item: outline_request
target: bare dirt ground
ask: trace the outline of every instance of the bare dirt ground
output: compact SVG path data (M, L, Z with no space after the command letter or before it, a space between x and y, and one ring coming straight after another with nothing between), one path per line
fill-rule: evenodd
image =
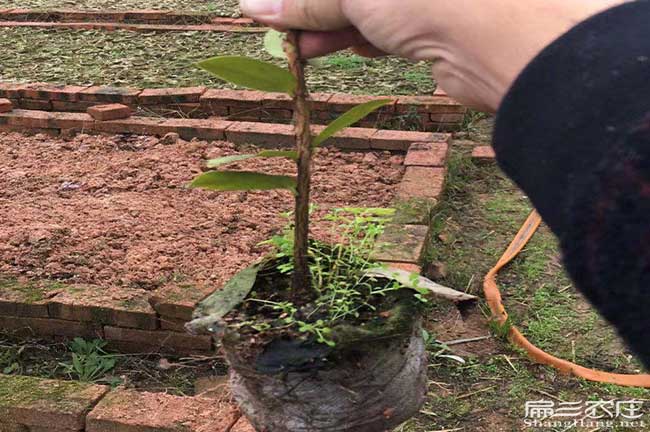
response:
M266 252L259 244L280 230L288 222L279 215L292 209L292 196L286 191L240 193L222 193L186 189L188 182L201 171L206 159L237 153L233 145L225 142L181 142L164 146L157 138L120 136L100 137L81 135L68 142L43 136L27 137L17 134L0 134L0 271L2 276L55 280L67 283L100 285L107 290L164 290L182 282L194 284L210 292L235 272ZM318 205L313 230L317 237L326 238L332 231L321 218L333 208L345 206L388 206L402 174L401 157L385 153L345 153L332 149L323 149L315 159L313 202ZM288 161L268 159L231 165L229 169L259 170L271 173L291 173L294 165Z

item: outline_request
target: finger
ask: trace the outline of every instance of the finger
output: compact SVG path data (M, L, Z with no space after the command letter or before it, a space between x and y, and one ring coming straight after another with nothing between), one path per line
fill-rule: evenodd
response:
M371 58L382 57L388 55L387 53L377 48L373 45L369 43L365 43L365 44L353 46L352 49L353 52L361 56Z
M350 23L343 13L341 6L341 0L240 0L240 7L243 13L263 23L283 28L291 28L316 31L339 30L350 26Z
M306 58L310 58L322 56L358 45L365 45L369 43L364 38L355 28L349 28L344 30L331 32L304 32L301 34L300 41L301 54Z

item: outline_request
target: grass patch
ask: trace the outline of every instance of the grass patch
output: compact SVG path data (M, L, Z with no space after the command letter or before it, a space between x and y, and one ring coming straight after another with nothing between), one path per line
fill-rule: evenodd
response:
M430 391L426 405L419 416L402 427L402 432L420 432L460 428L469 431L526 431L523 421L526 401L541 400L569 401L650 399L649 390L597 384L561 375L556 370L532 363L521 351L502 339L496 338L493 344L480 349L474 343L455 347L468 362L464 364L432 358L430 368ZM639 373L641 367L621 343L612 328L605 323L574 288L562 268L557 242L547 227L542 227L519 257L499 275L499 283L512 324L517 327L534 343L552 353L586 366L626 373ZM427 260L444 262L447 266L447 275L440 283L482 296L482 278L504 251L531 210L529 200L494 166L476 166L469 157L469 149L455 147L451 155L447 190L434 214L432 239L427 252ZM484 317L485 305L481 305L467 315L478 316L480 333L486 334L490 329ZM443 310L435 309L429 314L430 326L440 322L446 323ZM650 409L646 406L644 420L647 425L650 421ZM607 431L639 430L613 427ZM465 326L473 325L466 315Z
M242 55L282 64L280 60L271 58L263 48L262 35L201 32L140 33L124 31L107 32L94 30L80 31L27 28L0 29L0 59L3 80L12 80L69 84L96 84L139 87L169 87L202 85L227 88L228 84L211 76L194 66L195 62L217 55ZM342 53L324 61L322 67L311 69L308 73L308 83L312 91L383 95L418 94L430 94L435 88L433 80L416 83L402 78L405 71L424 74L429 72L430 66L425 62L415 64L395 58L363 59L348 53Z

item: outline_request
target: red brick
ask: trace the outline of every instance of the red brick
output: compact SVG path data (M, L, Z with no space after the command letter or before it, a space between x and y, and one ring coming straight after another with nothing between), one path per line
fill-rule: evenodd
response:
M106 121L123 119L127 118L131 116L131 108L125 105L121 104L108 104L106 105L98 105L88 108L87 112L96 120L101 121Z
M329 106L328 104L333 95L329 93L310 93L310 101L312 110L316 110L329 111Z
M262 108L259 115L260 120L264 122L281 122L285 123L293 119L293 111L286 109L274 109Z
M150 89L146 89L141 92L138 97L138 102L143 105L156 105L165 104L188 103L198 103L202 94L206 91L206 87L188 87L186 88L172 88Z
M86 90L89 86L73 86L57 85L42 83L34 83L32 84L25 84L19 91L20 97L28 99L45 100L51 101L56 100L74 102L78 100L78 94L82 91Z
M21 90L25 84L13 83L4 83L0 82L0 97L12 99L18 98L20 94L20 88Z
M149 347L164 351L184 353L189 352L208 352L213 350L212 338L208 336L196 336L185 333L166 331L151 331L107 326L103 329L107 340L140 344L141 348Z
M85 113L89 107L94 106L101 103L95 102L79 102L81 101L74 102L62 101L54 100L51 102L53 111L72 112L81 112Z
M155 106L147 106L145 110L140 110L146 115L151 112L162 115L165 117L178 118L207 118L208 114L204 112L199 103L184 103L182 104L166 104Z
M65 129L92 130L95 122L93 118L89 115L84 113L58 112L54 112L49 124L53 128Z
M186 332L185 325L189 320L183 320L175 319L167 317L160 317L160 325L162 330L167 330L175 332L182 332L180 333Z
M420 113L445 113L449 114L460 113L464 113L466 108L450 98L445 96L400 96L395 107L398 114L408 114L414 111Z
M239 415L235 407L226 402L211 398L174 396L161 393L140 392L129 390L115 390L102 399L87 417L86 432L186 432L195 431L224 432L228 431Z
M384 262L399 262L403 263L416 264L420 261L424 248L429 229L427 225L400 225L388 224L379 238L372 255L373 259Z
M194 138L198 138L204 140L225 140L225 132L233 123L228 121L215 119L169 119L162 124L173 129L171 131L178 133L181 138L188 140Z
M8 99L2 98L0 98L0 113L8 112L12 110L13 106L12 102Z
M7 118L7 125L25 128L40 128L45 129L49 127L51 119L53 118L53 114L49 112L18 109L15 109L8 113L0 114L1 117Z
M365 150L370 149L370 140L377 130L376 129L356 128L347 128L339 132L324 142L323 146L351 150ZM316 136L326 128L326 126L316 125L312 125L312 133Z
M410 146L404 162L404 166L445 167L449 147L447 142L436 142L432 143L414 143Z
M283 93L271 92L264 92L261 102L262 106L266 109L269 108L290 110L292 111L294 107L293 99L288 95Z
M99 338L103 337L103 332L102 328L86 323L53 319L0 316L0 326L3 330L25 336L59 336L72 337Z
M48 100L39 100L20 98L14 102L17 107L21 109L31 110L52 111L52 103Z
M383 107L376 111L386 114L392 114L395 110L395 105L398 99L393 97L384 97L361 95L339 94L333 94L328 101L328 108L332 111L343 113L353 108L358 105L378 100L387 99L392 100L393 103Z
M295 145L295 135L293 126L281 124L258 123L252 122L233 122L231 126L226 129L226 139L231 142L237 144L249 144L267 148L276 148L291 147Z
M260 107L263 99L264 99L264 92L256 91L233 90L223 89L209 89L201 96L200 100L202 105L207 104L221 106L247 108L254 109Z
M378 130L373 136L371 140L371 148L381 150L406 151L413 142L431 142L436 140L434 134L426 132L403 131L389 130Z
M444 186L446 172L445 168L439 168L411 166L407 167L403 178L398 188L397 194L397 198L401 200L418 199L422 199L432 201L437 201L443 190Z
M389 267L417 274L421 274L422 269L420 265L415 264L398 262L388 262L386 263Z
M471 157L475 160L480 162L489 161L494 161L496 157L494 150L491 146L478 146L473 149Z
M252 19L248 18L238 18L233 21L233 24L240 25L255 25L256 23Z
M86 413L108 392L108 387L71 381L50 380L24 376L14 376L0 375L0 387L11 390L11 394L0 399L0 418L3 423L11 423L42 427L47 425L49 430L78 431L84 429Z
M137 103L137 97L141 91L137 89L107 86L94 86L86 89L79 93L78 96L80 101L89 102L96 102L119 103L129 105L133 105Z

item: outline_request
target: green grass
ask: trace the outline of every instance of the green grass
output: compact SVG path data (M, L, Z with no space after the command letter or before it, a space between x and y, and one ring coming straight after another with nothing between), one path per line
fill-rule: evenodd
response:
M0 29L0 63L2 67L2 80L14 80L48 82L66 84L97 84L142 87L168 87L206 85L226 88L227 84L209 75L195 66L196 62L216 55L242 55L283 64L281 60L272 60L263 47L262 34L237 34L202 32L142 33L123 31L108 32L91 30L83 31L20 28L16 29ZM400 94L430 94L435 88L433 80L413 82L402 78L405 72L425 74L429 72L429 65L425 62L415 64L395 58L362 59L346 52L325 60L322 67L308 70L308 83L312 91L383 95Z
M468 362L464 365L441 359L432 359L430 367L430 394L421 415L404 425L402 432L421 432L460 428L464 431L524 431L524 409L526 401L557 398L565 401L650 399L650 390L597 384L559 374L556 370L532 363L522 351L502 339L496 338L489 343L453 346ZM612 328L605 323L574 288L561 267L557 242L547 227L542 227L519 257L501 273L498 280L511 321L535 344L551 353L585 366L626 373L637 373L642 369L621 343ZM433 236L427 252L427 260L445 262L449 273L441 283L482 296L482 278L504 251L531 210L529 200L494 166L476 166L468 156L469 150L457 146L452 152L447 190L440 206L436 209L433 221ZM490 330L486 317L486 306L482 303L478 307L465 312L465 324L486 335ZM445 332L446 315L454 317L453 307L442 305L432 309L428 315L428 327ZM650 410L646 406L644 420L650 425ZM613 427L607 431L638 430Z
M215 12L225 16L240 16L238 0L214 0L210 1L192 0L155 0L75 0L0 0L0 9L20 8L39 9L44 10L51 9L100 10L122 10L147 9L185 11L206 12Z

